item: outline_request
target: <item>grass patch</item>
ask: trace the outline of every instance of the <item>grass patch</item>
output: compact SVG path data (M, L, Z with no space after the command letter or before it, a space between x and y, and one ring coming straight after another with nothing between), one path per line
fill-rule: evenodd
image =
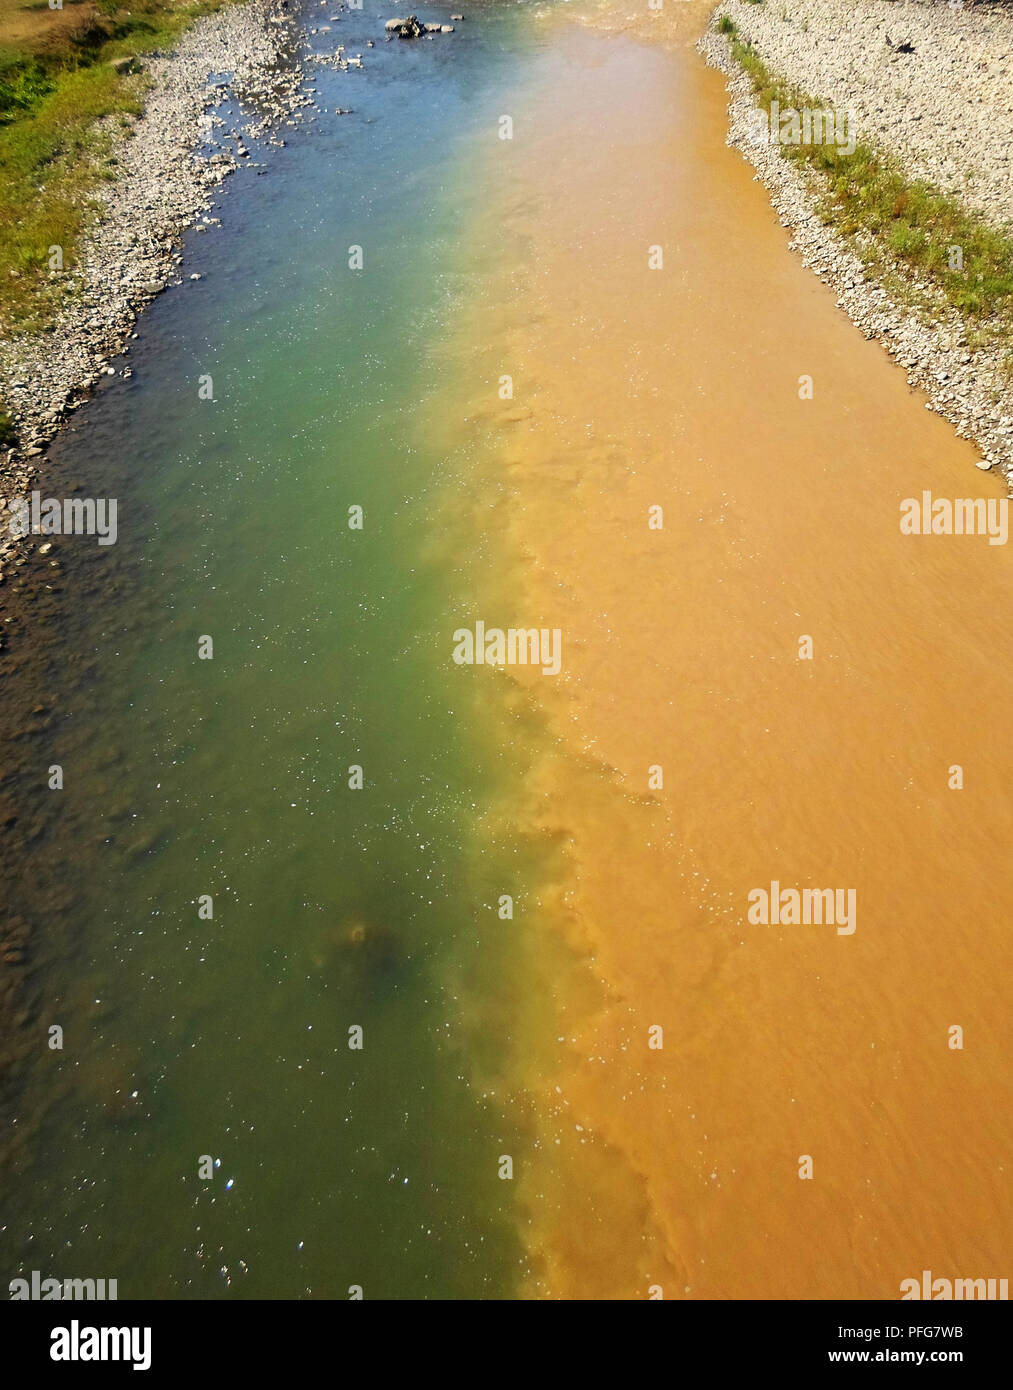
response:
M48 6L21 6L18 48L0 42L0 321L6 329L37 329L50 323L75 266L81 235L97 209L92 190L115 175L108 163L109 142L94 130L97 119L118 113L123 119L141 112L145 78L116 72L112 61L169 46L194 19L222 8L230 0L124 0L95 0L81 5L60 30L52 30ZM52 272L49 266L52 247L62 248L63 272Z
M53 80L41 65L33 59L21 61L8 57L6 62L0 65L0 123L7 124L35 106L53 89Z
M875 145L859 142L851 154L834 144L780 145L781 154L814 175L821 219L841 234L865 263L881 277L893 270L908 286L913 278L939 291L953 308L979 325L984 341L1013 339L1013 239L924 180L907 178L896 159ZM775 98L782 109L825 109L829 106L772 75L754 48L741 38L730 19L727 27L732 55L749 77L759 106L768 112Z
M11 416L0 407L0 448L6 448L11 446L16 442L17 432Z

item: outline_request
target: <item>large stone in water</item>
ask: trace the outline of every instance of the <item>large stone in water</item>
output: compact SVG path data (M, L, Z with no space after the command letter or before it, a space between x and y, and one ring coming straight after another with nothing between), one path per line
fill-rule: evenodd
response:
M317 940L312 955L314 966L336 982L348 987L356 983L367 988L380 988L385 981L398 974L403 963L402 949L395 933L385 926L360 921L326 928Z
M421 23L416 15L412 14L405 18L397 18L386 22L385 29L390 33L396 33L400 39L409 39L424 35L427 27Z

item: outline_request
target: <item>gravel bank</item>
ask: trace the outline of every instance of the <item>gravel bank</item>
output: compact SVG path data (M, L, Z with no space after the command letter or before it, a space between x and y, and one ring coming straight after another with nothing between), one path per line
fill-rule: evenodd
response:
M1013 212L1013 15L1008 8L978 4L968 12L936 0L902 5L891 0L794 0L790 6L771 0L761 6L738 0L723 0L700 47L707 61L729 75L730 143L753 164L804 262L837 291L840 305L869 338L877 338L907 372L909 381L929 394L931 407L951 421L961 436L975 440L987 464L998 466L1013 483L1013 395L1000 348L971 351L967 324L932 287L911 281L920 298L930 306L930 323L869 278L865 266L842 239L816 215L816 192L775 146L756 142L751 118L755 105L750 83L730 55L727 39L715 29L718 18L726 13L774 74L832 105L855 113L860 138L874 140L897 157L910 176L926 178L1000 226L1010 227ZM900 42L914 47L911 54L896 51Z
M300 91L301 71L294 49L300 38L292 16L269 0L252 0L198 21L172 53L143 59L150 86L144 116L130 124L129 134L110 121L119 171L100 219L83 241L78 264L65 274L70 291L52 332L9 339L0 344L0 394L18 427L18 447L0 458L2 496L23 495L43 446L103 373L115 371L108 359L123 350L141 308L168 285L179 283L179 237L193 222L210 231L218 224L207 216L217 186L240 162L252 158L245 142L284 120L293 121L312 100ZM214 109L233 99L241 104L241 127L232 131ZM0 561L12 547L8 536L0 533Z
M730 0L720 8L731 16L742 38L754 44L770 67L835 106L854 109L863 136L872 137L903 160L908 173L928 180L1001 226L1013 227L1013 9L982 4L958 9L942 0L767 0L762 6ZM900 45L911 45L913 52L899 52Z

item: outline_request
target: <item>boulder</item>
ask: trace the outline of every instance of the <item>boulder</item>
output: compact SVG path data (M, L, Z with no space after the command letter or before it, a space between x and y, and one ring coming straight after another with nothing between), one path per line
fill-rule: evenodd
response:
M426 31L426 26L421 23L416 15L411 15L406 18L397 18L386 22L385 28L388 33L394 34L403 39L411 39L423 35Z

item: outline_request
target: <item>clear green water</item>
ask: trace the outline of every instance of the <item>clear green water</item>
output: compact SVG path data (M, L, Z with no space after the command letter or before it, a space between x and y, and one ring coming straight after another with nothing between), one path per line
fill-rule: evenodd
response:
M23 910L33 926L37 1052L19 1108L20 1162L0 1197L4 1278L39 1268L44 1276L118 1278L120 1297L348 1297L489 1297L509 1294L523 1266L509 1184L498 1179L498 1155L519 1153L524 1140L474 1086L461 992L470 973L508 981L515 952L493 906L531 868L511 846L480 845L477 818L518 769L495 718L476 719L472 674L449 661L452 628L473 618L468 556L439 544L448 502L473 466L467 448L445 457L420 427L419 406L445 387L434 351L482 292L481 270L460 231L483 196L481 151L534 37L523 8L489 6L448 41L364 47L391 11L368 2L326 38L364 53L365 73L313 70L321 119L267 154L268 176L237 175L219 198L223 229L188 240L183 283L151 307L131 354L135 376L103 393L54 449L46 491L77 481L84 494L119 498L119 544L111 551L63 543L66 584L43 624L47 723L16 779L22 826L39 820L33 844L17 847ZM489 1020L509 1048L509 984ZM67 788L48 792L43 769L62 762ZM44 1046L51 1022L66 1029L62 1054ZM210 1182L197 1178L200 1155L221 1160ZM215 402L198 399L200 374L213 375ZM350 245L364 247L364 271L347 269ZM196 659L200 635L213 636L214 660ZM364 531L347 529L351 504L364 508ZM199 895L213 895L214 920L199 919ZM348 788L350 765L363 766L364 789ZM363 1051L348 1049L350 1026L364 1029Z

